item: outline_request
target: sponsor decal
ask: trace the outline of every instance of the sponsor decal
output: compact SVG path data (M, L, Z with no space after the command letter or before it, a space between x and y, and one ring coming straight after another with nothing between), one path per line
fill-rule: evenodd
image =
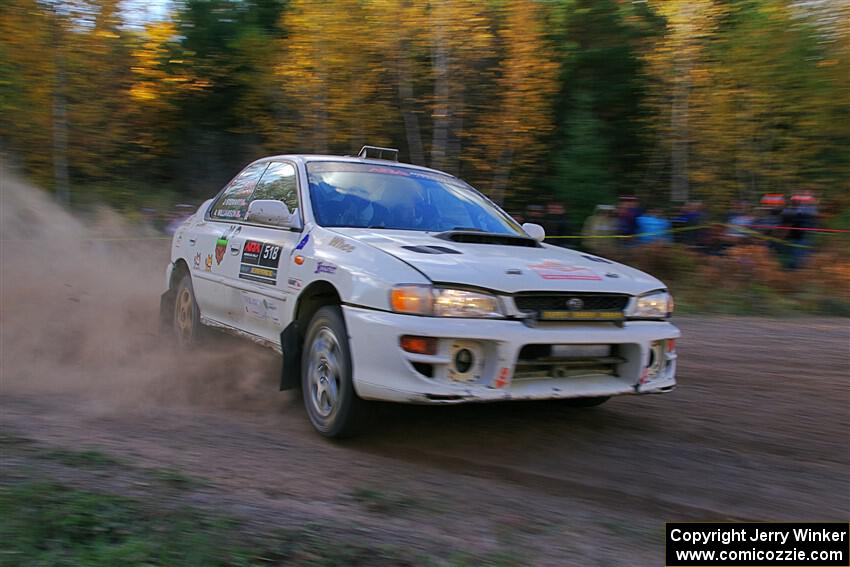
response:
M220 265L224 258L228 241L234 236L241 231L241 226L230 226L227 231L221 234L217 240L216 239L215 252L216 264Z
M221 209L216 212L216 217L223 218L241 218L242 214L241 209Z
M276 324L280 322L277 307L271 300L243 292L241 295L246 315L262 321L266 321L270 320Z
M549 280L581 280L600 281L602 278L590 269L586 267L564 264L560 262L547 260L541 263L527 266L537 273L541 278Z
M244 245L241 260L239 278L272 285L276 284L280 257L281 246L270 243L251 240L247 240Z
M289 277L287 281L287 285L290 290L296 291L300 291L303 287L303 283L301 279Z
M308 232L299 242L296 246L294 250L301 250L305 248L305 247L308 243L310 238L310 233Z
M194 269L199 269L201 264L201 258L202 260L201 253L199 252L194 256L193 265Z
M211 254L208 254L205 261L205 271L207 272L211 272L213 259Z
M246 199L242 198L228 198L223 201L223 206L235 206L240 207L246 204Z
M342 238L337 236L330 241L329 245L342 251L348 253L354 250L355 247L347 242Z
M318 262L314 273L318 274L323 273L333 274L337 271L337 266L333 264L319 261L321 262Z
M624 314L619 311L610 312L600 311L575 311L553 310L545 310L540 313L540 320L593 320L620 321L625 319Z
M510 369L507 367L502 367L498 375L493 383L493 387L497 389L504 388L510 384Z
M409 174L403 170L384 167L373 167L368 170L371 173L377 173L409 177Z

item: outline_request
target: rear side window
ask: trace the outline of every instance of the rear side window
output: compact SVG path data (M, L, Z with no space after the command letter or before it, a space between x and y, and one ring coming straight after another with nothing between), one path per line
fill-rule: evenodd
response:
M292 213L298 208L298 197L295 168L291 163L271 162L257 185L251 200L278 200L284 202Z
M244 220L251 196L254 191L258 181L268 165L266 162L252 165L244 169L230 184L221 195L210 213L210 218L225 220Z

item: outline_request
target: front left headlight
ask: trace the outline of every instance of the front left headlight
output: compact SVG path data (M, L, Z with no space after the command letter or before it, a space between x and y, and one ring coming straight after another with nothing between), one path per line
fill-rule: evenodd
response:
M495 295L485 293L454 289L444 289L436 288L434 292L434 315L444 317L498 317L502 315L499 306L499 302Z
M401 313L446 317L477 318L488 318L499 317L503 315L498 298L494 295L482 292L448 288L436 288L431 286L417 285L401 285L393 288L390 295L391 306L394 311Z
M671 317L674 307L674 303L672 295L666 291L654 291L638 297L636 301L630 317L641 319L665 319Z

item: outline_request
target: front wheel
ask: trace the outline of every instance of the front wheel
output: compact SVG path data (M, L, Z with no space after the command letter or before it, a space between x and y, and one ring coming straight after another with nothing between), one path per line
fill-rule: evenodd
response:
M346 331L342 314L338 306L325 306L318 310L311 321L307 330L302 359L302 389L305 407L311 423L320 434L329 437L346 437L355 434L362 425L366 403L358 397L353 387L351 357Z

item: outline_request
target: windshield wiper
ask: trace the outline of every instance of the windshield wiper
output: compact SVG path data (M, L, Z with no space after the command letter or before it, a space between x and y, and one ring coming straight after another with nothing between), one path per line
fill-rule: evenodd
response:
M463 231L482 232L486 232L482 229L474 227L470 227L456 226L449 230L452 231Z

